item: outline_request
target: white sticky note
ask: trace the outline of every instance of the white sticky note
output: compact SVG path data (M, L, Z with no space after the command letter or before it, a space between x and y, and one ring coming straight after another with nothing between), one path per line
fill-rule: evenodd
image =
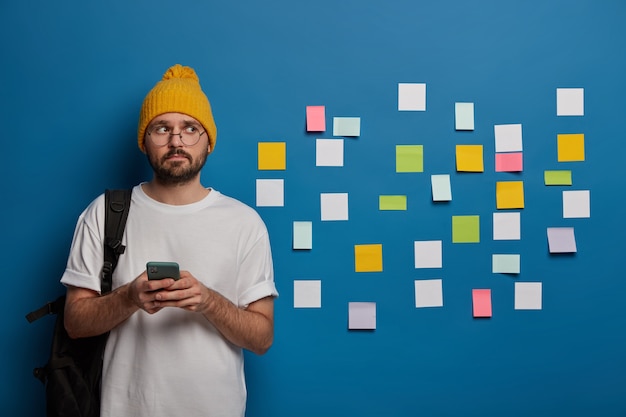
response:
M414 284L415 290L415 302L416 308L433 307L443 307L442 279L431 279L429 280L415 280Z
M344 165L344 139L316 139L316 166L336 166L340 167Z
M398 83L398 111L426 111L426 83Z
M590 218L590 190L577 190L575 191L563 191L563 218Z
M356 330L372 330L376 329L376 302L349 302L349 329Z
M321 280L294 280L294 308L321 308Z
M256 206L261 207L284 207L284 179L256 179Z
M520 254L492 254L492 273L513 274L519 274L521 269L520 264Z
M415 241L414 243L415 269L425 268L442 268L442 243L441 239L436 241Z
M436 175L431 175L432 197L433 201L452 201L450 178L450 174L438 174Z
M521 240L521 216L520 212L495 212L493 215L493 240Z
M573 253L577 252L574 230L574 227L554 227L552 228L547 228L547 232L549 248L549 253Z
M542 310L542 282L515 282L515 293L514 310Z
M467 130L474 131L474 103L456 102L455 105L455 130Z
M557 104L557 116L584 116L584 88L556 88Z
M308 221L293 221L293 249L298 250L308 250L312 249L312 222Z
M322 193L320 197L321 203L321 221L343 221L348 220L348 193Z
M502 125L494 125L495 143L495 152L520 152L523 150L522 141L522 124L506 124Z
M333 136L357 137L360 136L360 117L333 117Z

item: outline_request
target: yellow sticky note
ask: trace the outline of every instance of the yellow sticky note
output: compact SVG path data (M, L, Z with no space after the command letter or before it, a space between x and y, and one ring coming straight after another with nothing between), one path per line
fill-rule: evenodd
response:
M497 209L519 209L524 208L524 196L523 181L506 181L504 182L496 182L496 205Z
M468 172L484 172L483 153L483 145L456 145L456 165L457 171Z
M559 134L557 136L558 162L585 161L584 140L584 134Z
M382 263L382 244L368 244L364 245L355 245L355 272L380 272L383 270Z
M258 170L286 170L286 142L258 142Z

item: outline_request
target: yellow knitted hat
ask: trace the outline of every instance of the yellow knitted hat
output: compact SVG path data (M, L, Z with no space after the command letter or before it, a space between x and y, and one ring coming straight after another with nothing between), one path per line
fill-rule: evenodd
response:
M145 152L144 140L146 127L154 118L162 114L173 112L182 113L192 117L199 121L205 129L209 138L210 150L214 149L217 132L209 101L200 86L198 77L192 68L176 64L168 69L163 76L162 80L157 83L144 99L140 114L138 129L138 144L140 149Z

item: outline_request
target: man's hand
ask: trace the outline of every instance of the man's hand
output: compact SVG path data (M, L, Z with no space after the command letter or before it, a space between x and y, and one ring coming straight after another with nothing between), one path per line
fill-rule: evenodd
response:
M160 305L160 301L157 301L159 294L173 285L176 281L170 278L158 280L149 280L146 271L144 272L128 284L128 297L136 306L150 314L153 314L161 310L166 305Z

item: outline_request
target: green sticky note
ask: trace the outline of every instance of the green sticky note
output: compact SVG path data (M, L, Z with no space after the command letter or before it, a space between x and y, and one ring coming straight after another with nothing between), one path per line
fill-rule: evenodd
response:
M403 195L379 195L379 210L407 210L407 196Z
M492 254L492 269L493 273L497 273L520 274L520 254Z
M402 173L415 172L423 172L423 145L396 145L396 172Z
M544 173L544 179L545 185L572 185L572 172L569 170L556 170L552 171L546 170Z
M480 224L478 215L471 215L467 216L452 216L452 239L453 243L476 243L480 242Z

